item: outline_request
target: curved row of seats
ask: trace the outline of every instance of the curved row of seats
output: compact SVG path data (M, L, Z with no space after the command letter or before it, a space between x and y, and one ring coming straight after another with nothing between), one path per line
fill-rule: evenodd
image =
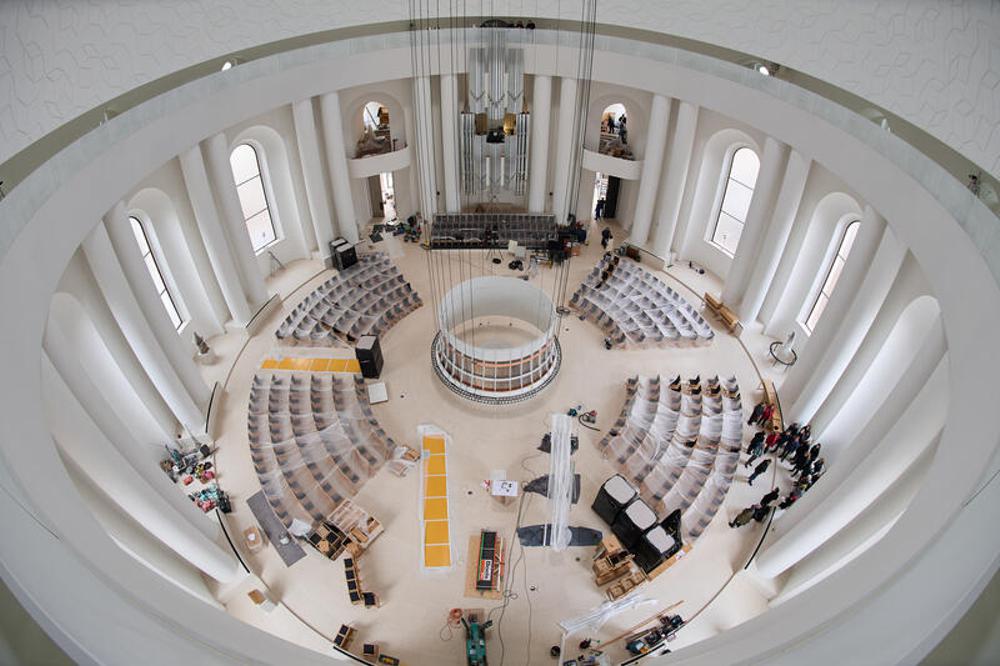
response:
M715 336L712 328L689 303L669 286L631 260L606 254L571 297L570 305L580 314L580 318L592 320L605 331L610 346L635 345L699 344L709 341Z
M391 457L396 445L379 425L370 406L362 376L349 377L333 374L275 374L254 376L248 414L248 433L252 460L265 495L278 517L288 527L296 517L308 523L323 521L335 524L334 515L345 499L356 494L362 485Z
M354 342L363 335L380 336L405 316L420 306L423 302L384 252L360 256L358 263L325 281L296 306L275 331L277 338L284 343L317 346L335 346L340 341Z
M742 441L742 403L735 377L721 381L716 377L703 382L698 378L683 382L678 375L667 383L657 378L635 377L628 380L626 401L619 418L599 444L602 453L639 489L643 499L662 516L680 508L686 543L691 543L704 531L721 506L735 475L739 460Z

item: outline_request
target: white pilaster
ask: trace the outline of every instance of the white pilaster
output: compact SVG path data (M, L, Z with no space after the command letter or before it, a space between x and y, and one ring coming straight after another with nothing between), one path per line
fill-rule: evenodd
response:
M193 359L195 350L192 342L179 335L163 306L140 253L127 213L124 202L118 202L104 218L104 224L115 252L138 303L158 342L189 393L204 414L207 410L211 392Z
M550 76L536 74L534 78L531 111L531 132L528 207L530 213L544 213L547 190L549 131L551 111L552 80Z
M692 156L699 110L697 105L683 101L678 101L675 121L666 166L665 183L661 186L657 206L657 223L653 232L653 251L656 255L666 258L671 248L678 221Z
M338 229L343 238L352 243L357 242L359 238L358 223L355 213L348 167L343 125L339 94L335 91L320 96L320 111L323 122L323 133Z
M839 378L872 324L903 264L907 250L896 238L889 227L885 227L879 246L860 286L856 291L848 294L849 306L842 318L832 321L835 330L817 338L818 327L802 350L798 363L794 366L782 388L785 404L791 406L788 410L791 419L803 422L808 421ZM846 287L838 283L833 297ZM825 311L820 321L831 319L830 315Z
M257 259L247 229L232 171L228 141L223 133L219 133L202 142L203 149L213 188L218 203L224 230L232 249L242 284L252 312L256 311L268 298L267 292Z
M458 110L456 77L452 74L442 74L440 77L442 158L444 170L444 180L445 208L447 213L459 213L461 208L460 199L460 187L458 171Z
M412 79L413 95L412 123L414 128L417 163L417 172L420 194L420 211L424 219L430 221L437 210L437 191L434 155L434 140L431 89L429 76L417 76Z
M645 245L649 235L661 174L671 107L674 100L654 93L647 128L646 139L641 174L630 232L630 241L637 245Z
M756 260L762 239L768 228L774 209L774 202L779 188L788 146L771 137L766 137L757 180L747 214L747 218L731 265L724 286L721 297L722 301L734 310L738 307L742 300L750 273Z
M209 184L203 155L200 146L196 145L180 154L179 158L182 174L210 263L232 319L238 326L243 327L250 321L252 314L248 301L239 280L239 276L219 217Z
M177 419L193 432L204 433L206 425L204 412L187 390L152 331L125 277L104 225L99 224L85 239L82 245L87 262L116 321L146 372Z
M572 181L580 174L570 174L569 169L573 161L573 135L574 123L577 107L577 79L561 77L557 132L556 161L553 189L553 211L557 224L566 224L570 206L575 206L575 202L567 202Z
M757 559L757 569L763 575L773 578L804 558L846 526L900 478L937 439L946 419L947 365L940 362L945 347L943 333L939 324L919 350L913 365L921 382L906 387L899 381L898 387L910 391L911 401L892 401L898 411L888 416L894 424L886 437L877 442L873 448L859 452L857 464L848 467L845 461L839 461L801 500L791 507L801 515L811 506L808 517L767 545ZM827 478L835 468L840 468L839 478ZM823 494L812 494L825 486Z
M772 281L785 248L802 199L811 166L811 160L791 149L775 205L773 216L754 265L745 292L736 312L742 322L750 322L756 319Z
M97 426L50 361L43 358L42 370L44 383L51 393L45 405L47 418L52 434L66 455L129 516L179 556L206 574L222 583L234 581L241 574L234 556L188 523L141 478Z
M329 199L319 147L319 143L312 98L308 98L292 103L292 109L299 156L302 168L308 205L320 256L326 258L329 253L329 243L336 235L334 222L329 203Z

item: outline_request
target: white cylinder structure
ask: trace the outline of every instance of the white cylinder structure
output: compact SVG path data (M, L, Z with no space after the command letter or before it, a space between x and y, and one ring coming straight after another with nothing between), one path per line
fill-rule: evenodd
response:
M556 335L558 320L552 300L540 289L524 281L514 278L494 276L474 277L457 285L444 295L438 310L438 332L432 345L432 359L435 372L449 389L473 401L491 404L505 404L522 401L538 393L554 379L560 367L561 351ZM537 337L526 343L514 346L474 344L460 337L460 331L484 317L500 317L528 324L537 331Z

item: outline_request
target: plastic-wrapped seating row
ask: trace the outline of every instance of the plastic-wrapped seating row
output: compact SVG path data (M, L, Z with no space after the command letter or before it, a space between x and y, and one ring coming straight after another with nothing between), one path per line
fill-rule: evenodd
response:
M578 312L581 319L593 321L604 330L610 346L660 346L708 343L715 335L711 327L694 307L668 285L631 260L605 254L570 299L570 306Z
M405 280L399 270L383 252L360 256L358 263L325 281L301 301L281 323L276 332L277 338L285 344L315 346L336 346L340 340L352 343L364 334L380 336L409 313L422 305L420 297Z
M602 454L639 490L642 497L661 517L680 508L685 542L692 543L707 527L723 502L737 470L742 442L742 403L735 377L722 380L718 378L682 380L679 375L664 383L659 376L651 378L638 376L626 382L626 399L619 418L599 444Z
M380 426L370 406L362 377L331 374L276 374L255 375L251 391L248 413L248 435L252 461L265 496L279 519L288 527L296 518L310 524L321 521L337 525L338 511L390 457L396 445Z

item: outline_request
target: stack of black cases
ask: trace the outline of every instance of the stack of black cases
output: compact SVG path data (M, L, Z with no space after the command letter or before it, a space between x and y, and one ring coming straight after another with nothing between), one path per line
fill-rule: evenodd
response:
M621 510L637 496L637 491L620 475L615 475L608 479L601 487L592 505L593 510L609 525L613 524Z
M376 379L380 376L383 366L383 358L378 337L371 335L364 335L359 338L356 347L356 357L359 362L363 377L372 379Z
M641 499L635 499L619 513L617 517L611 525L612 531L626 549L633 550L642 537L644 533L657 524L657 518L655 512Z
M331 267L335 268L339 271L343 271L357 263L357 255L355 247L342 238L338 238L330 242L331 262Z
M649 573L677 550L678 542L660 525L656 525L640 538L633 549L634 561L645 573Z

